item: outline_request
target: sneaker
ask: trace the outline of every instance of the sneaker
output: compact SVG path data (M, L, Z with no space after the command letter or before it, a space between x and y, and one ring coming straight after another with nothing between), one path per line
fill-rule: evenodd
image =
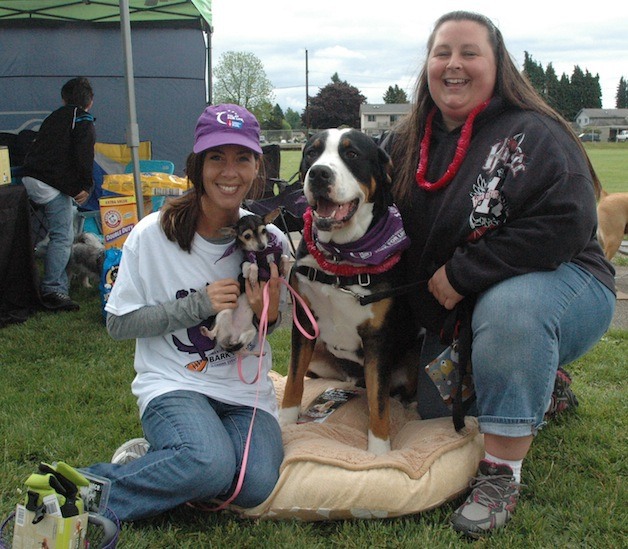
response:
M71 300L69 296L60 292L51 292L53 293L48 293L41 296L41 300L43 304L47 309L57 311L78 311L80 308L79 304Z
M518 501L520 485L515 481L511 468L504 464L496 464L486 460L482 460L479 465L479 475L470 481L472 491L466 500L453 514L450 520L454 530L473 538L478 538L489 533L494 529L503 527L510 519Z
M143 456L148 452L150 445L146 439L142 438L135 438L126 442L119 447L112 456L111 463L116 464L125 464L135 460Z
M559 367L557 371L554 388L551 398L550 404L545 414L546 421L555 417L560 413L570 409L575 409L578 405L578 401L570 386L572 382L571 378L565 370Z

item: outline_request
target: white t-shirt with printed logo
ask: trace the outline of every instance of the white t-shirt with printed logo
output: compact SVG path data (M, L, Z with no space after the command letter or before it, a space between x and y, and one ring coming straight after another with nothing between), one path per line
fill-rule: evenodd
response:
M255 406L277 416L277 407L273 384L267 375L273 364L270 345L265 342L259 382L252 383L260 367L260 358L251 354L242 358L242 381L238 372L237 357L216 345L215 341L201 334L201 325L211 326L211 317L199 325L164 335L137 339L134 365L137 374L132 384L132 391L137 398L141 417L150 400L162 394L176 390L195 391L229 404ZM155 212L142 219L131 232L125 243L118 275L105 308L107 312L120 316L144 307L164 303L186 296L190 292L203 291L207 284L226 278L238 278L242 254L235 253L222 257L231 244L212 244L196 234L193 241L191 253L181 250L177 243L167 239L159 224L159 213ZM288 253L285 235L274 225L268 228L279 235L284 247L284 253ZM256 337L249 348L257 350L258 342ZM242 210L241 215L249 212Z

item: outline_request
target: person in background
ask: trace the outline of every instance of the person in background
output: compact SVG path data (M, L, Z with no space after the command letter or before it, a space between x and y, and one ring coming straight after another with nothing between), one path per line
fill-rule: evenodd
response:
M93 104L94 93L88 78L79 77L70 80L62 86L61 95L64 105L49 115L43 122L25 158L23 183L31 200L41 206L48 228L49 239L44 258L44 272L40 288L42 304L48 309L55 311L77 311L80 306L69 297L69 282L66 268L70 258L74 235L74 202L80 205L87 201L93 185L93 175L94 147L96 139L94 118L89 112Z
M479 427L484 436L485 454L467 500L454 512L451 521L454 529L475 538L505 525L511 517L519 497L523 459L549 413L577 403L567 384L571 381L561 367L586 353L603 336L611 321L615 305L614 268L606 261L596 238L596 194L600 184L582 146L568 124L544 102L512 62L501 33L486 16L458 10L439 17L427 43L427 57L417 82L412 110L382 144L392 157L395 198L412 243L403 260L410 280L428 281L424 291L415 291L408 295L421 325L430 328L423 351L434 349L435 335L448 311L455 313L474 303L470 317L471 357ZM423 418L449 413L440 398L417 398ZM423 371L419 391L434 391ZM563 398L557 407L553 392ZM425 360L433 359L438 351L433 351Z
M251 508L264 501L275 487L283 454L275 391L268 374L272 366L272 353L268 341L259 349L257 337L241 358L223 349L207 334L216 315L222 310L235 309L241 290L238 280L243 259L241 253L228 253L233 247L233 236L225 236L223 229L234 225L247 212L240 207L262 168L258 121L249 111L235 104L208 106L197 121L193 152L188 158L186 171L193 189L185 195L168 201L161 210L144 217L133 229L124 244L117 279L106 304L108 332L115 339L136 338L134 365L137 372L131 388L137 399L145 438L128 440L115 453L111 463L98 463L83 470L111 480L109 506L123 522L158 515L187 502L208 502L216 498L224 500L234 492L245 455L248 429L253 421L246 476L234 504ZM285 292L281 292L277 264L272 264L269 282L252 283L247 279L244 291L259 323L262 317L264 284L268 284L268 324L275 327L280 319L280 306L285 300ZM285 255L289 251L286 237L275 225L266 228L277 236Z

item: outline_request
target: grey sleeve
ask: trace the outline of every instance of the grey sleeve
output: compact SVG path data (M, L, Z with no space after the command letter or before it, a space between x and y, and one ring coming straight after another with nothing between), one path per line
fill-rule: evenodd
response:
M203 290L190 293L187 297L154 306L146 306L121 316L117 316L110 313L107 316L106 324L109 335L116 340L131 339L157 336L173 332L179 329L195 326L215 313L207 293Z

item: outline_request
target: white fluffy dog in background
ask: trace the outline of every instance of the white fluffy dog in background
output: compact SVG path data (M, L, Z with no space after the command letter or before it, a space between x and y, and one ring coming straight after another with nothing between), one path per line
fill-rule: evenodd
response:
M70 280L77 277L85 287L92 287L92 283L98 286L101 276L105 254L105 247L97 236L92 233L86 232L77 235L73 243L71 256L66 269Z

